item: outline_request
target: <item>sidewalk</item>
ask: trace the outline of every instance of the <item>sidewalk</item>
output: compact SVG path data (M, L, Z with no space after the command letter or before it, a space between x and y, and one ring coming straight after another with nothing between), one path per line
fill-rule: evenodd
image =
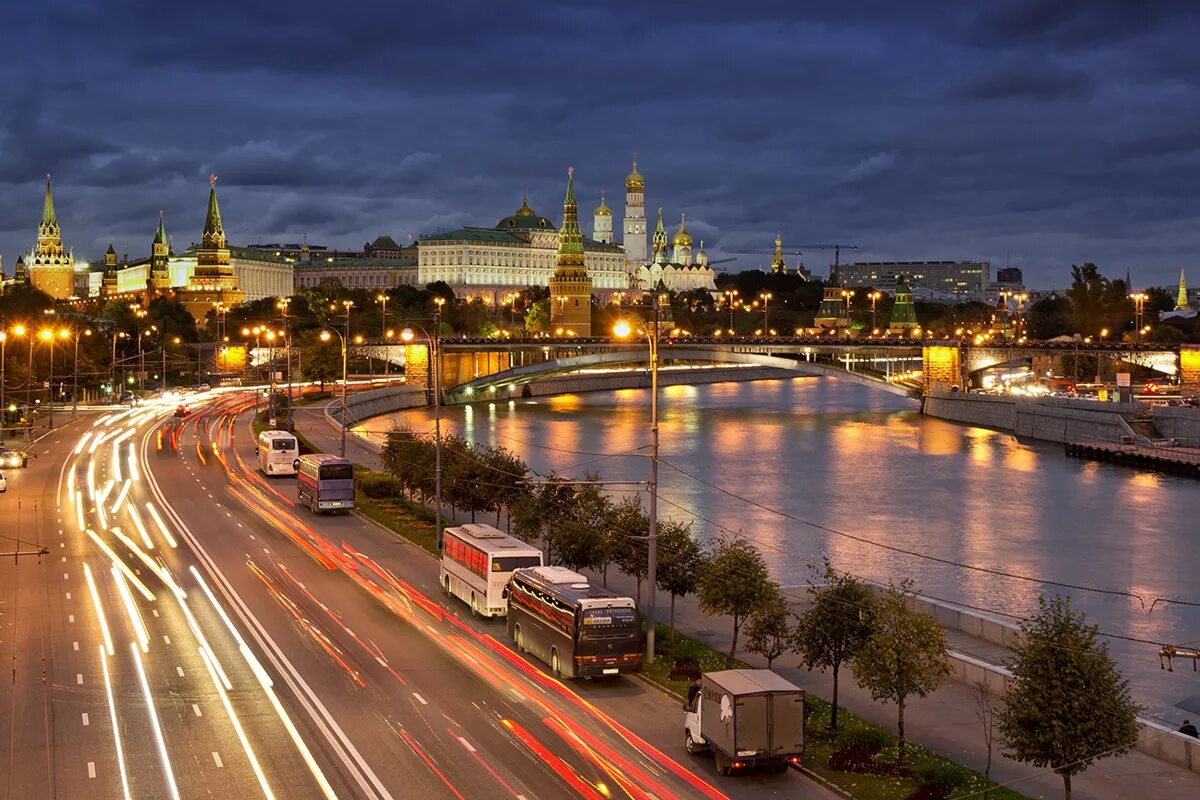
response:
M982 773L987 757L980 720L976 717L975 689L950 680L925 699L912 698L906 706L906 731L910 740ZM1075 798L1110 798L1118 800L1147 797L1200 797L1200 775L1138 752L1131 752L1121 757L1101 760L1072 780ZM1056 775L1003 757L998 746L992 757L992 778L1034 798L1061 798L1063 781ZM730 618L704 616L693 596L676 600L676 623L680 631L720 651L728 651L733 627ZM848 667L843 667L839 689L841 706L886 730L895 731L896 707L873 701L868 692L855 684ZM323 406L312 406L295 415L296 430L325 452L337 452L341 436L325 418ZM814 694L827 699L832 695L832 676L799 668L794 653L776 660L775 671ZM1005 649L960 632L948 632L952 648L989 662L1002 660ZM378 470L380 461L377 449L353 434L347 438L347 457ZM634 596L635 582L616 570L609 570L608 587ZM670 597L659 592L657 618L666 622ZM766 667L765 660L746 652L740 643L738 657L757 667ZM788 589L794 599L803 600L803 589Z

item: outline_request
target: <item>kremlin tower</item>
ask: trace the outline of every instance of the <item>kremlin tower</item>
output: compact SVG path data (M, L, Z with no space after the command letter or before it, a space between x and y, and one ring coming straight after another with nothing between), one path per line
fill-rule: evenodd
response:
M579 229L572 168L568 168L568 181L564 203L563 221L558 245L557 266L549 282L551 305L551 328L556 333L561 328L564 335L587 337L591 336L591 301L592 281L588 274L584 261L583 235Z
M626 177L626 200L623 243L627 269L631 274L647 263L647 228L644 205L645 180L638 171L636 157L634 158L632 172Z
M178 293L179 300L198 322L202 322L218 302L227 308L244 303L245 293L239 290L237 278L230 265L230 252L227 246L215 190L216 175L210 177L210 194L201 245L197 253L197 263L186 289L181 289Z
M74 295L73 253L63 251L60 226L57 221L49 174L47 179L42 220L38 228L37 242L24 265L29 282L32 286L56 299L65 299Z

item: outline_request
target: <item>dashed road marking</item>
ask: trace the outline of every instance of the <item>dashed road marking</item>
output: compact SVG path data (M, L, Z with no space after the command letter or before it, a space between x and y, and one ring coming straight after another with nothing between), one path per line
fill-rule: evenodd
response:
M74 640L73 644L73 648L76 652L80 649L79 646L79 642Z
M64 580L68 580L69 579L69 575L68 573L64 573L63 576ZM65 557L63 557L64 562L65 561Z
M69 623L74 623L75 619L73 614L69 615L68 614L68 619Z
M72 596L70 592L66 592L68 593L65 593L65 597L68 601L72 599Z
M89 778L92 779L96 778L96 772L95 763L91 761L87 762L87 769Z
M413 697L423 705L428 705L428 703L419 693L413 692Z
M164 634L163 637L164 642L168 645L172 644L171 643L169 636Z
M192 704L192 708L195 714L195 716L199 717L203 716L201 710L197 704Z
M155 609L151 609L153 616L157 618L159 617L159 612Z
M82 685L83 683L83 675L79 673L78 672L76 676L77 680L77 685Z
M212 751L212 756L215 763L218 768L223 768L223 763L221 758L218 752Z
M86 712L82 712L82 722L83 726L89 726L90 724L89 714Z
M185 674L183 668L179 666L177 666L177 674L181 677L185 677Z

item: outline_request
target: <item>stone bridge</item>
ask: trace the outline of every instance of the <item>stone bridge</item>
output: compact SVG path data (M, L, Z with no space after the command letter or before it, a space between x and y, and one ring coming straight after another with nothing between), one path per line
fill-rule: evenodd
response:
M1082 356L1100 357L1116 364L1140 365L1179 379L1184 387L1200 388L1200 347L1188 345L1141 344L1101 342L1026 342L1021 344L977 346L956 340L861 339L833 337L741 337L665 337L660 343L660 364L714 364L767 366L799 374L839 377L900 394L919 395L969 384L976 373L994 366L1035 364L1037 358L1077 359ZM441 340L441 388L448 402L465 402L472 398L520 396L525 385L551 376L632 368L649 363L648 345L644 342L594 338L468 339L452 338ZM405 365L409 385L425 385L432 397L433 390L427 342L408 343L370 342L351 347L354 353Z

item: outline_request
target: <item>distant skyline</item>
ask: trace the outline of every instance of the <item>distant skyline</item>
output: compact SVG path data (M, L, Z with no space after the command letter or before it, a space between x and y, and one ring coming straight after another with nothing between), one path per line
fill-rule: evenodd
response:
M34 242L46 172L52 172L64 242L81 259L100 259L109 242L137 257L147 254L161 208L178 251L200 237L210 173L216 173L230 243L308 240L349 250L386 233L397 239L465 224L487 226L519 207L524 183L536 211L559 222L567 165L575 165L581 220L588 231L602 188L619 221L633 151L646 181L647 217L660 206L672 231L685 211L689 229L714 260L771 247L778 230L788 251L799 242L858 243L842 260L990 260L994 271L1011 262L1034 288L1066 287L1071 263L1094 261L1110 278L1132 273L1134 287L1175 285L1181 268L1200 285L1200 85L1200 7L1180 2L1014 0L976 4L742 2L572 3L532 7L476 2L429 4L295 2L276 4L53 0L0 8L0 24L20 46L5 47L0 128L0 249L6 274ZM832 256L814 250L803 257L808 268L823 276ZM770 257L741 255L727 270L765 267Z

